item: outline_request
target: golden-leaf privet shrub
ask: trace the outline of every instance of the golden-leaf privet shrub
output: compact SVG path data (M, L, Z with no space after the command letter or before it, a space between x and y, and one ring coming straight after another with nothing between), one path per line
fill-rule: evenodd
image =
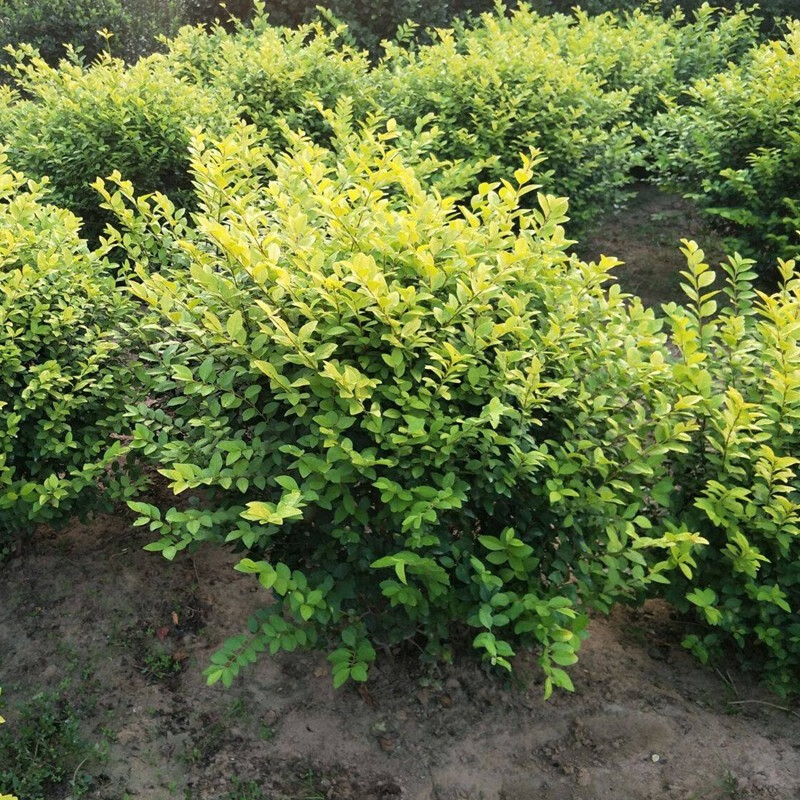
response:
M794 23L782 40L765 43L740 64L694 85L687 93L688 104L658 116L653 123L654 179L692 198L744 252L759 258L764 254L775 254L787 258L800 254L800 134L800 23Z
M0 161L0 555L13 537L26 533L36 521L54 522L74 512L78 499L85 510L98 493L98 482L108 481L107 469L120 455L119 431L127 390L132 383L130 357L123 349L124 326L134 304L116 286L105 259L89 250L78 234L79 221L73 214L49 204L41 187L10 171L4 161Z
M322 142L331 132L316 107L334 108L342 97L349 97L353 102L355 114L362 119L372 107L367 88L370 64L366 53L349 45L344 37L345 29L327 30L319 23L292 29L270 25L262 10L247 24L237 24L232 31L218 25L208 31L202 26L184 29L169 44L168 60L177 75L203 86L219 87L234 94L240 100L242 117L268 132L275 147L285 145L281 122L296 130L300 129Z
M492 0L420 0L372 0L368 3L358 0L327 0L323 5L313 0L266 0L265 6L273 22L294 27L318 18L321 6L346 23L351 36L362 46L376 54L380 53L383 40L394 40L398 32L410 21L424 29L449 26L454 19L492 9L494 4Z
M601 79L559 53L558 44L537 26L528 26L529 15L522 14L507 21L500 14L484 15L477 27L437 31L438 41L423 47L388 46L386 56L372 74L376 102L403 127L413 128L419 118L430 118L444 131L440 155L453 159L473 159L491 163L484 176L492 180L512 173L518 163L519 153L534 147L541 150L547 160L541 178L546 189L570 198L573 221L582 222L626 198L625 186L629 183L631 169L638 161L629 120L632 96L626 89L608 90Z
M648 125L654 113L665 108L666 104L677 99L690 83L699 78L712 76L732 62L740 61L756 42L759 19L755 15L741 9L727 14L705 3L690 20L678 9L667 18L637 9L629 13L590 15L577 8L571 16L557 15L550 17L538 16L525 6L517 10L506 25L523 27L544 37L553 37L560 53L570 64L581 64L588 71L602 79L607 90L625 89L633 94L631 119L642 125Z
M589 607L608 609L617 599L637 597L651 580L644 555L632 547L633 536L651 526L645 486L689 436L691 404L666 400L671 378L660 321L636 300L602 287L615 260L584 264L566 255L566 200L532 192L532 162L525 158L507 182L484 184L464 207L426 186L394 145L398 133L392 127L339 136L330 151L299 137L273 162L250 128L212 144L198 139L194 154L199 213L191 225L158 211L159 199L135 201L126 185L99 184L108 204L135 233L133 293L154 310L142 327L150 342L149 401L132 411L133 446L158 466L176 493L192 491L192 502L172 509L131 502L166 559L208 542L245 554L237 569L255 576L275 598L250 620L248 633L232 638L213 658L207 677L227 683L259 653L315 645L329 649L336 684L365 680L377 647L415 638L428 657L450 658L452 635L472 628L472 642L490 664L509 668L517 648L538 644L547 687L572 687L565 667L575 662ZM153 264L162 237L183 252ZM688 549L696 538L688 533L678 540ZM520 208L532 195L535 210Z
M781 286L771 295L753 291L753 263L737 256L724 266L727 282L725 303L717 314L717 292L710 289L715 277L695 243L684 243L689 266L684 274L688 304L666 306L672 340L679 353L675 365L676 390L699 397L694 409L699 424L683 456L673 458L666 487L667 509L666 525L674 531L698 532L707 543L694 552L696 562L672 578L664 593L680 610L693 610L712 630L693 629L684 642L704 661L735 658L782 695L800 692L800 435L800 282L794 262L780 262Z
M128 68L122 60L105 56L89 67L63 60L57 68L51 67L25 47L18 50L14 76L17 92L4 95L0 104L0 142L5 146L10 166L35 179L49 177L52 200L83 218L86 233L95 238L102 230L105 220L99 209L99 199L90 184L97 177L118 169L143 192L162 190L182 206L191 202L188 150L191 129L198 126L221 133L229 129L237 111L228 91L198 87L176 77L161 56L151 56Z

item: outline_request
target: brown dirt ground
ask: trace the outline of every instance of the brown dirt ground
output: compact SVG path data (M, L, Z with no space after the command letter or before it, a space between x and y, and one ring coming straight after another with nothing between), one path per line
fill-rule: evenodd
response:
M544 701L532 656L518 657L519 685L509 689L468 661L432 672L405 658L383 655L367 695L350 688L334 692L323 655L314 652L263 658L228 690L205 687L201 671L216 644L240 629L244 615L266 598L251 577L232 571L235 556L211 548L170 563L141 549L147 537L124 515L99 517L89 526L76 524L61 534L39 533L26 553L6 565L0 575L0 684L10 705L66 680L83 713L87 736L107 742L107 756L85 766L96 778L88 797L97 800L318 800L322 799L491 800L797 800L800 796L800 718L758 702L731 706L730 700L778 702L732 669L725 678L696 664L679 646L680 626L659 603L594 620L580 661L572 670L576 691ZM183 666L179 673L160 679L147 674L148 655L164 649ZM230 794L233 778L255 782L262 794Z
M720 274L718 266L725 256L719 235L713 231L691 203L674 194L667 193L651 185L643 184L634 187L636 193L626 208L603 217L586 233L575 247L576 253L585 260L595 260L601 255L614 256L625 263L613 271L625 291L639 295L645 305L658 308L663 303L683 300L679 272L686 268L685 259L680 250L682 239L695 240L705 253L707 263Z

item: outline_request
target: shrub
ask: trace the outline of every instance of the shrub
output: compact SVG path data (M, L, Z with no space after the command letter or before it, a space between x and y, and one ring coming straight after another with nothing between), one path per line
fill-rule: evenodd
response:
M11 172L3 162L0 166L0 424L0 547L4 536L23 533L34 521L58 521L73 512L78 498L85 509L98 493L96 484L120 453L120 443L113 438L119 430L127 390L132 381L128 356L122 351L123 326L131 311L131 302L118 292L105 260L89 251L78 235L79 222L72 214L49 205L41 187Z
M684 456L673 460L668 518L673 529L697 532L709 543L696 551L696 564L665 587L666 596L682 611L694 611L703 622L712 626L711 631L701 629L688 636L685 643L703 660L730 661L730 654L783 695L800 692L800 521L798 454L800 450L800 284L793 261L781 263L782 284L773 296L753 292L753 263L735 256L724 268L728 276L727 303L718 315L715 311L717 293L708 289L714 278L695 243L687 243L688 270L685 274L689 305L685 308L670 304L666 309L678 355L675 371L678 389L702 398L695 407L699 425Z
M707 4L707 0L584 0L578 5L589 14L598 15L609 11L615 13L643 10L667 17L677 12L687 15L694 13ZM713 6L736 13L740 8L758 6L759 14L763 18L762 29L766 32L775 28L784 17L797 17L797 5L795 0L761 0L757 3L748 3L741 0L715 0ZM567 13L575 6L572 0L534 0L534 6L539 10L550 13L556 12Z
M761 46L744 63L694 85L688 92L689 105L673 109L655 119L653 143L655 179L689 196L728 233L734 244L750 255L758 253L789 257L800 253L800 239L796 232L800 225L800 26L794 25L784 39Z
M588 71L602 79L608 89L629 91L633 95L632 118L640 124L648 125L654 113L679 96L690 82L701 77L709 77L727 66L728 62L741 60L756 41L758 19L744 10L726 15L704 3L689 22L679 10L666 19L640 10L622 14L606 13L593 17L577 9L571 18L558 15L548 18L539 17L523 7L507 25L523 25L532 31L544 27L543 35L554 35L563 58L572 63L583 64Z
M511 182L484 185L460 213L453 198L432 191L405 162L389 130L339 137L330 151L299 137L273 163L247 128L213 146L196 144L195 177L201 210L195 225L173 224L150 203L101 185L108 203L135 232L132 258L140 262L133 291L157 314L144 328L151 338L150 403L135 408L133 446L158 465L176 493L191 491L193 502L165 510L139 501L130 505L158 537L148 548L171 558L206 541L245 552L239 571L255 574L276 600L250 619L248 634L232 639L212 659L208 680L228 682L261 651L316 645L330 649L335 682L364 681L376 647L415 638L429 658L449 658L453 637L471 626L474 645L489 663L509 668L515 649L538 642L548 687L572 685L563 667L575 662L588 607L607 609L618 599L637 597L649 580L644 557L630 546L632 533L650 527L642 482L659 469L687 435L685 406L667 403L660 389L670 378L659 321L638 302L601 287L614 260L584 265L565 255L566 200L540 194L535 212L519 210L535 164L525 159Z
M244 117L269 133L274 146L283 146L283 126L288 125L294 130L300 129L323 141L329 134L329 128L317 107L333 108L342 97L354 99L354 113L362 119L369 109L368 93L365 89L368 82L369 61L365 53L350 46L341 38L345 31L342 27L329 33L319 24L305 26L295 30L271 26L260 13L249 25L239 24L230 32L218 24L208 33L204 27L186 28L169 45L169 62L178 76L204 86L210 86L230 92L239 99Z
M605 91L601 80L562 57L553 41L543 37L539 25L530 26L531 13L522 9L509 22L498 15L485 15L475 29L439 30L437 43L417 48L390 46L385 59L374 74L375 94L379 105L401 125L412 129L419 118L431 118L444 132L442 154L447 158L495 160L484 176L493 179L512 173L520 154L533 146L543 151L549 172L542 176L546 189L569 196L575 221L581 222L627 196L623 188L637 159L628 120L632 97L626 90Z
M493 0L374 0L368 4L357 0L330 0L322 4L309 0L266 0L264 6L272 21L282 25L297 26L311 21L319 16L318 6L322 5L331 13L346 23L355 41L372 52L377 53L383 40L393 40L400 28L410 21L423 28L449 26L453 21L466 15L490 10L494 4Z
M71 45L88 63L110 48L112 52L129 60L154 52L158 35L170 35L176 32L180 24L189 19L188 0L4 0L0 5L0 47L28 44L34 47L48 64L55 66L65 55L65 45ZM115 35L110 43L102 33L103 28ZM4 53L1 58L5 64L10 62Z
M30 44L38 50L44 60L54 65L65 56L64 44L68 43L79 49L87 59L92 60L105 49L105 41L99 32L103 27L115 32L125 26L125 8L123 0L5 0L0 7L0 46Z
M181 206L191 200L188 160L189 129L201 124L219 132L227 129L236 108L221 88L214 93L177 79L161 56L152 56L127 69L123 61L106 56L90 68L64 61L56 70L24 48L17 51L14 75L18 93L7 93L0 107L0 138L4 141L10 166L34 178L50 177L53 202L83 217L88 235L97 237L105 221L98 208L98 197L90 185L93 179L119 169L142 192L160 190L169 194Z

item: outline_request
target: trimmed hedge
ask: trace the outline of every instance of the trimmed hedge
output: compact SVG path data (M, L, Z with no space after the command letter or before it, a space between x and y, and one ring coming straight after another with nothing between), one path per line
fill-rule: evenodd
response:
M0 552L21 534L28 534L33 522L64 520L76 511L90 508L101 484L109 481L107 471L123 452L118 438L125 401L132 398L131 356L125 352L127 324L134 305L116 286L107 262L78 237L79 220L70 213L50 205L46 190L9 170L4 158L0 166Z
M82 217L87 235L96 239L108 219L99 212L99 198L90 184L97 177L119 169L144 193L158 189L167 193L180 205L191 204L191 180L188 172L190 131L196 125L221 133L229 128L238 111L229 91L202 89L176 77L162 57L153 55L128 68L122 60L105 56L89 69L79 64L62 62L59 68L52 68L27 48L17 50L14 71L15 91L7 91L0 99L0 135L11 167L37 179L49 177L52 201Z
M760 46L740 65L697 83L687 92L688 104L658 116L653 123L654 179L694 200L728 235L733 245L752 255L763 254L793 257L800 254L800 127L800 24L794 25L783 39Z

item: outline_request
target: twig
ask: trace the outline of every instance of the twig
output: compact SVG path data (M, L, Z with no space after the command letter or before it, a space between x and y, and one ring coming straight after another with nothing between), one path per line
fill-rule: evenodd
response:
M732 690L736 698L740 697L738 690L735 684L728 671L724 675L719 668L715 668L715 670L719 676L722 681Z
M731 676L729 671L726 670L726 674L731 685L738 700L739 697L740 699L740 695L736 686Z
M767 706L777 710L786 712L800 718L800 713L794 711L788 707L782 706L766 701L751 699L753 700L744 700L728 701L728 705L757 704Z
M72 788L75 788L75 783L77 775L81 767L85 764L89 757L88 756L79 763L74 772L70 784Z

